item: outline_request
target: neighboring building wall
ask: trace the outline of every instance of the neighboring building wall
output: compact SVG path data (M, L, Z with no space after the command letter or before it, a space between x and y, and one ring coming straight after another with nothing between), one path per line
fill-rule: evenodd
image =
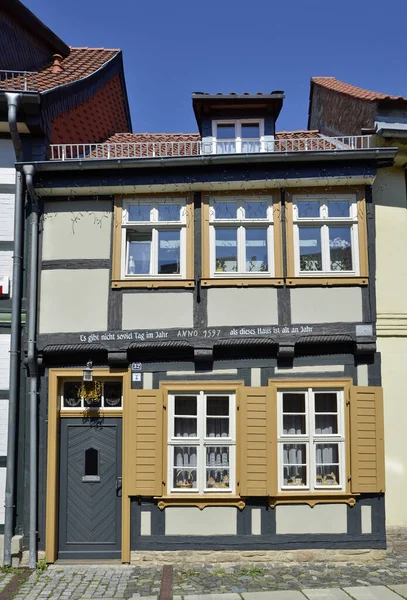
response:
M316 84L312 84L312 97L311 112L309 122L309 129L316 129L327 135L360 135L362 128L369 128L373 127L376 110L376 102L369 102L331 91Z
M115 74L106 85L97 92L88 100L79 105L74 109L64 113L53 119L52 123L51 144L65 143L85 143L101 141L118 132L129 132L129 127L125 107L120 74Z
M385 440L386 448L386 524L391 530L403 528L402 535L405 539L407 535L407 517L404 500L407 493L407 447L405 443L405 424L407 420L407 406L403 397L405 385L405 358L407 354L407 307L406 303L407 291L407 204L405 170L401 167L380 169L373 189L376 217L377 294L377 324L378 348L382 356L382 373L384 392Z

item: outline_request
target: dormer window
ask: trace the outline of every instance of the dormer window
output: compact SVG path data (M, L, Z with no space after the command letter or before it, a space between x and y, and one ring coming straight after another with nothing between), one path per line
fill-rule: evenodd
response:
M264 124L263 120L257 120L248 119L244 120L213 121L213 137L214 141L213 148L213 153L218 154L245 153L255 153L264 151Z

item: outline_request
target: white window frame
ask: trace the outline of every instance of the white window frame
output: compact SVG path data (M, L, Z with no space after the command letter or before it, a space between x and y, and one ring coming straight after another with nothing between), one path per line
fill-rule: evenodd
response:
M264 119L256 119L248 118L250 119L220 120L216 120L212 121L213 154L217 154L217 143L228 142L235 142L235 151L232 153L242 153L242 142L258 141L260 145L260 152L265 152L264 133ZM258 140L254 138L248 138L242 139L242 124L259 124L259 134L260 136ZM217 140L217 129L218 125L234 125L235 129L235 138Z
M317 194L313 195L293 195L294 250L295 274L302 277L329 276L329 277L358 276L360 272L357 200L356 195L352 194ZM342 271L330 270L329 226L350 226L351 232L352 258L353 270ZM322 270L318 271L300 271L300 253L299 226L311 226L321 226L321 238ZM350 205L350 217L328 217L328 201L334 200L343 201L349 201ZM320 205L320 217L299 217L298 207L298 203L307 201L318 201Z
M84 399L85 398L81 397L81 401L79 406L64 406L64 383L78 383L80 386L83 382L78 377L73 379L65 379L61 382L60 386L60 407L62 411L75 411L79 410L90 411L112 411L123 410L123 381L116 379L97 379L102 383L101 406L89 406L85 405ZM121 406L104 406L104 383L121 383L122 387L121 402Z
M234 495L236 490L236 393L209 391L190 392L184 391L180 393L174 392L168 395L168 430L167 453L167 470L168 494L196 494L200 495L215 494L221 494ZM174 456L174 447L197 447L197 488L173 488ZM206 476L206 447L229 447L229 488L205 488ZM229 398L229 437L205 437L206 419L206 396L223 396ZM174 437L174 427L175 397L197 396L197 437Z
M214 278L240 278L244 277L269 278L274 276L275 269L274 246L274 231L273 196L238 196L214 196L210 198L209 214L210 234L210 276ZM256 228L267 228L267 238L268 250L267 254L269 271L246 271L242 268L246 266L246 229L251 227ZM237 228L237 272L216 272L216 227L223 228ZM262 219L245 219L245 204L250 201L257 202L266 202L267 207L266 218ZM237 214L236 218L230 219L216 219L216 202L237 202Z
M146 279L186 279L186 198L174 198L150 199L146 197L144 198L123 201L122 220L121 263L121 279L131 280ZM176 274L158 274L158 260L159 250L158 245L159 231L164 230L173 230L180 229L180 273ZM127 269L129 249L130 234L136 230L138 234L151 233L150 274L128 274ZM180 205L180 221L159 221L158 209L160 205L167 204ZM133 205L147 205L151 206L150 215L150 221L129 221L129 207Z
M346 450L344 389L337 389L304 387L278 390L277 398L278 412L278 482L279 490L283 492L299 492L303 491L318 492L344 491L346 487ZM307 485L284 485L283 446L286 444L302 444L306 446L307 459L306 463L307 475ZM338 444L339 468L339 485L316 485L316 445L325 443ZM315 434L315 411L315 394L323 392L337 393L338 434ZM305 393L305 421L306 433L296 435L283 433L283 396L287 393Z

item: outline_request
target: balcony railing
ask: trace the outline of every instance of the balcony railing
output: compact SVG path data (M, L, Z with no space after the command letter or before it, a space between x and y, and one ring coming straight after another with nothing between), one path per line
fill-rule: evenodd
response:
M12 71L0 70L0 90L15 91L37 91L37 85L36 87L35 77L38 73L26 71Z
M236 146L230 143L226 145L222 142L192 141L170 142L137 142L121 143L59 144L51 145L49 149L49 159L55 161L108 159L147 158L190 157L203 155L236 154ZM359 136L331 137L322 136L305 138L277 139L270 141L252 142L244 147L243 154L264 153L280 153L334 151L364 150L371 148L371 136Z

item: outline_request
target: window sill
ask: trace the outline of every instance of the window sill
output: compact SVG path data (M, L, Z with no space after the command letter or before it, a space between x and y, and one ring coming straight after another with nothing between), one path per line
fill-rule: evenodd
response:
M188 496L175 496L164 496L154 499L158 500L157 507L161 510L169 506L194 506L202 510L206 507L213 506L234 506L242 510L245 506L245 501L239 496L222 496L218 495L214 496Z
M325 287L337 286L368 285L368 277L360 277L356 276L352 277L326 277L312 276L313 275L305 277L287 277L286 281L286 285L290 287L301 286L327 286Z
M193 279L130 279L128 280L112 280L112 288L115 289L142 288L148 288L152 289L161 288L193 288L195 283Z
M318 504L345 503L352 507L356 504L356 499L361 494L352 494L344 492L339 492L337 491L333 493L300 492L293 494L292 492L288 493L281 492L278 496L269 498L269 506L273 508L278 505L285 504L308 504L311 508Z
M273 277L265 278L240 278L236 277L232 278L228 278L209 278L201 279L201 287L241 287L276 286L283 286L284 282L283 278L271 278Z
M81 417L84 419L88 419L108 417L123 417L123 408L102 409L97 409L71 408L62 408L59 413L61 418L70 417Z

